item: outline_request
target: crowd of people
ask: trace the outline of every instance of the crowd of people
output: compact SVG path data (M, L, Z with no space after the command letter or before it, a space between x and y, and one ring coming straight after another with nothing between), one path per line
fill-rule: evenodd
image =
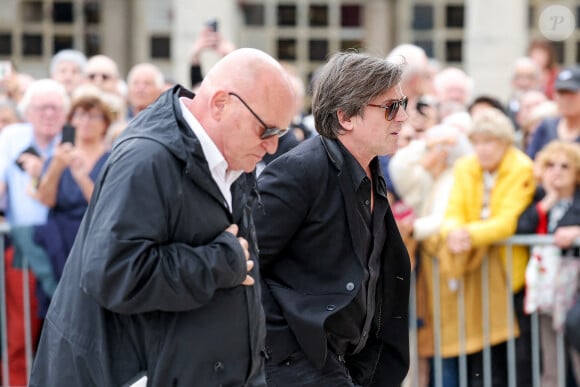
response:
M434 355L441 354L441 380L444 386L458 386L460 382L460 355L466 355L465 370L469 387L483 385L485 348L490 348L491 386L508 386L508 341L515 338L515 376L518 386L531 386L533 381L531 313L538 313L541 327L541 386L559 386L558 363L566 366L568 386L580 381L580 361L578 339L578 249L573 246L580 235L580 219L576 216L575 193L580 183L580 170L577 164L580 148L580 66L558 67L548 42L533 41L525 55L516 60L511 70L511 95L506 102L494 95L473 95L474 84L469 75L457 68L440 69L433 77L428 58L417 54L418 46L401 45L392 51L412 62L403 76L402 87L410 98L409 120L404 123L398 151L392 156L383 156L383 166L391 185L392 207L416 272L418 365L419 386L431 386L434 379ZM537 246L502 246L502 241L517 234L553 234L555 243L547 248ZM556 349L559 334L564 334L566 350L563 358L558 356ZM423 80L423 87L417 88L418 80Z
M579 332L569 326L578 304L580 261L574 242L580 237L579 191L580 179L580 66L558 67L550 44L535 40L510 69L511 93L506 102L493 95L475 95L473 78L457 67L442 67L418 46L402 43L382 59L352 52L332 55L307 86L293 67L257 50L239 49L206 25L191 49L189 86L176 85L152 63L136 63L124 78L113 58L101 54L89 58L72 48L56 53L47 69L48 79L36 79L15 70L0 82L0 190L4 217L10 228L5 257L10 385L28 384L22 324L24 314L22 269L29 266L33 341L38 351L30 385L119 385L147 378L152 385L190 385L204 381L205 385L292 386L298 374L306 385L399 386L409 367L407 300L411 269L417 277L418 374L420 387L433 385L435 352L442 354L443 386L459 386L459 356L466 353L468 386L484 385L484 348L491 347L492 386L507 386L507 342L515 335L517 386L532 386L531 313L541 314L542 386L558 386L556 346L558 333L565 332L569 381L580 382ZM558 286L543 291L548 281L531 275L531 266L544 250L515 245L509 253L500 242L516 234L553 234L556 267L545 271ZM199 60L210 49L223 58L204 75ZM434 336L435 313L444 314L437 351ZM533 302L537 292L554 295L540 307ZM457 314L460 288L468 321ZM303 101L312 91L312 112ZM493 316L488 327L481 326L486 314ZM196 358L185 367L177 358Z

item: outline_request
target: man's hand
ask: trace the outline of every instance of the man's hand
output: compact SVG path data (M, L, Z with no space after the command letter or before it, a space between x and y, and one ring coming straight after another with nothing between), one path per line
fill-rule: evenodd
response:
M43 165L44 163L42 158L38 156L28 153L23 153L18 157L17 162L21 163L22 167L27 174L31 176L32 179L37 179L41 177Z
M241 237L238 237L238 240L244 251L247 267L247 272L250 272L254 266L253 260L250 260L249 246L247 240ZM238 230L238 226L235 224L231 224L225 231L237 236ZM242 285L250 286L254 284L254 279L250 275L246 275L245 279L242 283Z

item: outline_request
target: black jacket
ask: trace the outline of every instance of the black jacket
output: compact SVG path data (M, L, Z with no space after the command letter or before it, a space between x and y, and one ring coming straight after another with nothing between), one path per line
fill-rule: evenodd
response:
M239 235L248 239L252 256L256 257L257 249L251 214L251 190L256 188L253 175L244 174L233 184L233 217L224 204L224 199L212 178L199 142L182 116L178 98L183 95L193 98L192 94L178 86L163 94L156 102L134 120L119 138L96 184L92 198L48 313L34 365L30 385L47 387L84 386L121 386L143 371L148 377L150 386L265 386L262 351L265 332L259 286L240 286L247 272L242 249L236 237L224 231L232 222L239 225ZM257 279L257 269L252 275Z
M258 180L261 202L254 204L254 216L260 249L263 300L267 321L267 351L274 364L282 361L299 347L318 368L324 367L327 354L325 321L350 303L363 283L363 269L357 235L360 230L354 189L347 173L343 173L343 156L336 141L313 137L276 159L263 171ZM384 220L385 228L379 285L377 292L376 322L364 349L347 360L352 377L358 384L378 386L399 386L407 373L409 360L408 346L409 258L389 207Z
M546 193L542 187L538 187L535 192L532 202L520 216L518 220L518 224L516 233L521 234L535 234L540 220L540 215L537 209L537 205L544 197ZM580 189L576 188L571 206L559 221L556 227L580 225Z

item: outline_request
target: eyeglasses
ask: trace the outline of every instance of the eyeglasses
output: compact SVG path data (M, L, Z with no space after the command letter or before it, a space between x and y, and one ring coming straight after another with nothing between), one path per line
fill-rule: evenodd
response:
M71 118L79 120L85 118L89 120L90 121L100 121L104 120L104 115L102 114L97 114L85 112L75 112Z
M49 104L45 104L47 105L35 105L31 106L33 110L43 113L50 111L53 111L59 113L63 111L65 107Z
M406 111L408 103L408 97L405 96L399 100L392 100L383 105L371 104L367 104L367 106L375 107L385 109L385 119L388 121L392 121L395 117L398 111L401 106Z
M260 136L261 139L267 139L271 137L276 136L281 137L288 132L288 128L269 127L249 106L240 96L233 92L229 92L229 95L235 96L248 110L260 123L264 128L264 132Z
M86 75L90 80L94 81L97 77L99 77L104 81L108 81L108 80L113 78L112 75L104 73L90 73Z
M556 167L556 166L563 170L567 170L570 169L570 165L567 163L555 163L551 161L549 161L545 163L545 167L549 169Z

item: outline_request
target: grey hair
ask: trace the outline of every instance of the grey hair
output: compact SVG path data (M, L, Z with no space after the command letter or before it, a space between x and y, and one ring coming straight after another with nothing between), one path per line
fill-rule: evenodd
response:
M71 62L77 65L81 72L84 73L84 68L87 62L86 56L81 52L77 50L71 49L64 49L53 55L50 65L50 75L54 74L58 65L62 62Z
M66 90L63 85L56 81L51 79L41 79L33 81L27 88L22 98L18 104L18 110L21 116L24 117L32 99L36 95L55 92L61 96L65 113L68 113L70 106L70 99Z
M343 131L337 116L337 111L342 110L347 118L362 114L365 107L372 99L383 94L400 82L402 73L402 65L393 63L384 59L352 51L347 51L334 54L322 68L317 76L314 86L312 104L312 112L314 117L316 130L321 135L335 140Z
M453 145L445 146L448 153L446 162L448 166L454 165L455 161L461 157L468 154L473 153L473 148L466 134L461 129L456 126L448 124L439 124L428 129L425 133L425 139L428 143L434 140L450 138L454 138L455 142Z

